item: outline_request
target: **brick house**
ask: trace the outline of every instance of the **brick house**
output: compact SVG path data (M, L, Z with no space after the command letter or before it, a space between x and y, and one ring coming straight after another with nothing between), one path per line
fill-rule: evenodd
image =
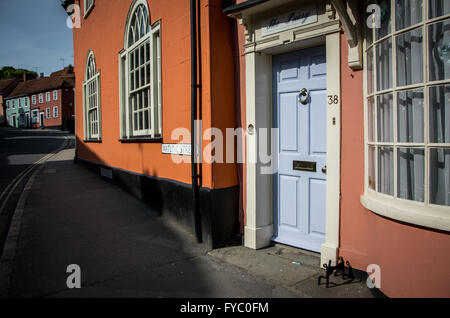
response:
M74 74L70 66L59 73L54 73L49 77L42 77L32 80L22 82L13 90L8 98L9 105L7 109L8 121L9 126L18 127L25 127L36 128L41 127L66 130L72 129L73 125L73 95ZM60 76L62 72L65 76ZM69 74L66 73L70 70Z
M2 126L6 125L6 103L5 99L18 84L20 79L16 78L11 78L13 79L8 79L0 80L0 126Z

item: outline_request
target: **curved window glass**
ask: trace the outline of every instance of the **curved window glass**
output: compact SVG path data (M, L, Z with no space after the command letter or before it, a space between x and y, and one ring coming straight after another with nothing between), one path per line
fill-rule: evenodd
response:
M449 1L429 0L384 0L371 3L379 6L379 27L366 28L366 95L367 163L366 168L367 180L366 189L370 191L388 196L395 200L400 199L418 202L426 206L434 205L450 206L450 8Z

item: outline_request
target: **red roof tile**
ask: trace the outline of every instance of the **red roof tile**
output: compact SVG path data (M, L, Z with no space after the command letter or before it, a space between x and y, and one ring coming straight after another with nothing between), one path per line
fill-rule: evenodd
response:
M67 86L68 87L72 86L71 82L64 79L60 77L56 76L57 77L44 77L19 83L19 84L11 93L8 97L9 98L37 93L51 90L59 88L63 86Z
M18 82L18 79L16 78L10 78L12 79L8 79L0 80L0 94L5 92L7 93L10 89L11 91L11 87L13 84Z

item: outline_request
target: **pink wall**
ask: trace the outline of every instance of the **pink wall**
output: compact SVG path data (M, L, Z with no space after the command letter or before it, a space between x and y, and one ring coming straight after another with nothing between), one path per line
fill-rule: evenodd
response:
M381 289L388 297L450 297L450 274L448 273L450 261L450 235L402 223L381 217L364 208L360 202L360 196L364 191L364 131L363 108L363 71L353 71L349 68L347 60L348 48L345 35L341 35L341 76L342 98L342 130L341 153L341 198L340 255L349 260L353 267L363 270L370 264L378 264L381 269Z

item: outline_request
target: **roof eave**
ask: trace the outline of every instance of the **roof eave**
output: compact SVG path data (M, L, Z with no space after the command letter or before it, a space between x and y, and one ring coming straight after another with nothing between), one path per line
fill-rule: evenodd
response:
M269 1L270 0L249 0L236 4L235 4L223 9L223 12L229 16L233 17L237 17L238 15L244 11L262 3Z

